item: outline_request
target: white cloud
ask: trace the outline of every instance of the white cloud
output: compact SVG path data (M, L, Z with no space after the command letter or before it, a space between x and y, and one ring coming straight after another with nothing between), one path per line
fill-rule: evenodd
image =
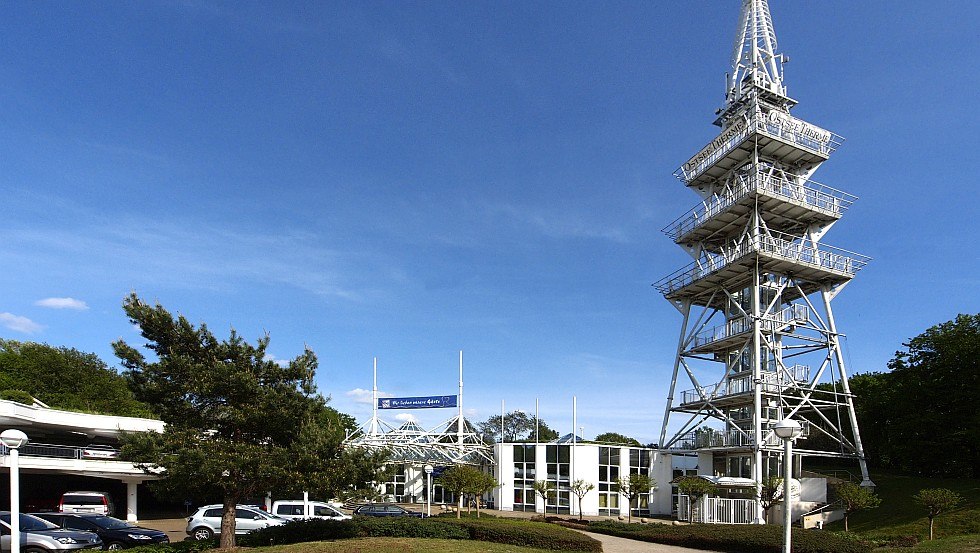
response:
M372 391L359 388L355 388L355 389L345 392L345 396L351 398L355 403L359 403L371 405L373 401L373 396ZM393 397L393 395L389 393L378 391L378 397Z
M87 310L89 308L86 302L69 297L58 298L57 296L36 301L35 305L48 308L57 309Z
M413 415L409 413L400 413L395 416L395 419L402 422L412 422L417 423L418 419Z
M15 331L29 334L33 334L41 331L45 327L25 317L14 315L8 312L0 313L0 325Z
M280 367L287 367L289 364L289 360L281 359L276 358L273 354L266 353L264 357L264 361L270 361L274 363Z

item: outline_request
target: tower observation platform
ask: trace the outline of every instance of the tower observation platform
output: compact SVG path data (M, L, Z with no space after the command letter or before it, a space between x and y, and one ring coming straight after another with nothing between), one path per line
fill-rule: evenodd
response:
M840 136L789 113L798 103L787 95L782 76L786 55L779 53L767 0L743 0L723 106L714 122L722 131L673 173L700 201L663 229L664 233L691 256L693 261L653 284L683 316L660 439L661 449L712 454L715 476L752 478L758 492L766 477L780 475L782 443L770 428L776 421L790 417L803 423L807 438L796 449L797 455L847 458L858 462L864 485L870 485L843 353L831 302L871 259L866 256L826 244L823 238L856 200L855 196L812 180L813 173L845 142Z

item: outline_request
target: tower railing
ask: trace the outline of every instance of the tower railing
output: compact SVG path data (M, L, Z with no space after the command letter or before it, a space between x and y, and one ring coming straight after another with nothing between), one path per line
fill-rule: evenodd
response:
M691 341L690 348L697 348L712 343L752 331L752 321L750 317L740 317L730 320L724 324L707 329L696 334ZM762 318L762 328L764 332L773 332L789 324L803 324L809 321L809 309L806 305L798 304L791 304L773 314Z
M794 181L782 175L772 175L761 169L756 172L741 176L736 184L727 190L725 194L715 197L709 201L700 203L688 213L680 217L661 230L675 241L675 242L750 194L758 192L768 193L790 201L794 201L839 217L858 198L844 192L811 180Z
M844 141L843 137L782 112L774 111L765 114L756 111L744 119L732 124L714 140L704 147L693 157L675 171L674 176L688 184L699 176L706 170L735 149L752 134L757 132L804 149L825 158L829 157Z
M666 295L678 290L725 267L729 264L752 252L762 253L787 260L835 272L851 277L868 263L870 257L823 244L816 245L789 234L774 232L768 235L759 234L725 251L722 255L708 254L656 282L654 285L659 292Z
M751 431L743 431L738 429L720 430L709 427L702 427L679 436L669 449L676 450L688 450L731 447L750 447L754 445L754 441ZM762 441L763 446L777 447L782 445L782 441L771 429L764 426ZM810 425L808 420L799 420L802 428L801 438L807 438L810 434Z
M682 404L694 403L753 392L754 388L754 381L750 373L729 378L709 387L702 387L686 390L681 393ZM781 371L762 371L760 386L762 392L776 394L789 387L793 387L802 382L807 382L809 378L809 365L793 365Z

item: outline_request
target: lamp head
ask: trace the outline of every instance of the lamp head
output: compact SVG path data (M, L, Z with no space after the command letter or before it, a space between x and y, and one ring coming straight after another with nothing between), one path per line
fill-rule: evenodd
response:
M776 435L783 440L792 440L798 438L802 433L802 428L799 422L791 419L782 419L773 426L773 429Z
M0 433L0 442L9 448L16 449L27 444L29 440L27 435L22 431L14 429L9 429Z
M424 467L424 471L426 474L430 474L433 472L434 468L432 465L428 464L427 463Z

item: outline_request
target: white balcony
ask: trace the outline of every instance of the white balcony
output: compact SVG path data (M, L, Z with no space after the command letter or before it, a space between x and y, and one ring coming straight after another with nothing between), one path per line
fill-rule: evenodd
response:
M720 179L728 172L751 159L754 148L758 147L760 156L784 161L788 164L816 164L826 160L843 142L843 137L782 112L773 111L767 114L756 113L746 119L736 121L674 172L675 176L689 186L693 186ZM755 135L757 140L748 140Z
M723 325L719 325L702 331L695 335L687 346L689 351L701 350L706 346L725 343L730 339L740 337L752 331L753 327L751 318L741 317L729 321ZM780 331L789 325L799 325L809 323L809 309L806 305L796 304L791 304L775 313L763 317L761 323L762 331L768 333Z
M702 294L717 286L724 285L732 289L740 287L749 280L754 262L758 259L760 268L764 271L776 274L791 274L805 281L834 283L849 280L871 260L865 256L823 244L815 245L798 237L779 233L772 233L768 235L757 235L725 248L721 254L706 253L703 257L656 282L654 286L669 299Z
M710 386L686 390L681 393L681 405L710 402L714 402L735 396L752 393L754 389L754 382L750 373L732 377ZM762 393L771 395L778 394L786 389L796 387L800 384L808 382L809 378L809 365L793 365L782 370L772 371L763 371L759 385Z
M695 241L726 227L743 227L755 205L753 198L757 195L774 198L779 203L771 205L762 205L763 212L778 212L780 218L791 218L801 222L837 220L857 198L852 195L811 180L792 181L784 176L774 175L761 169L755 172L738 176L735 185L723 195L714 197L701 203L661 230L677 243ZM745 207L734 214L732 208L743 203ZM727 212L732 214L718 221L717 216ZM768 219L776 219L775 214Z

